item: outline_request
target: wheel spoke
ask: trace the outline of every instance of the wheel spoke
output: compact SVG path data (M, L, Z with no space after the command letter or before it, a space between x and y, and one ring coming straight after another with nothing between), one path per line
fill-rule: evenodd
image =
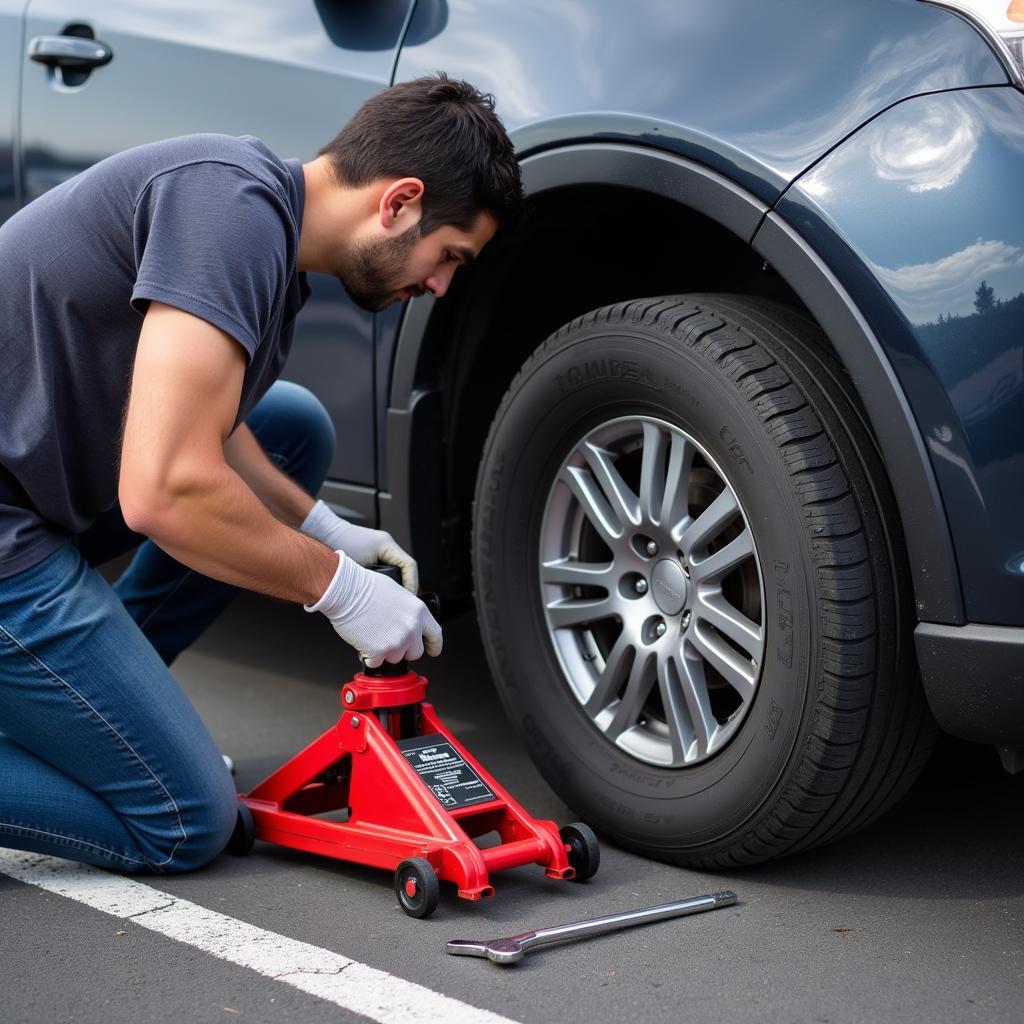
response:
M592 692L586 702L585 710L593 719L615 698L628 671L629 662L635 653L635 648L625 630L619 636L605 660L605 665Z
M718 723L711 709L711 700L708 694L708 681L703 670L703 663L700 657L688 655L685 644L679 654L679 664L683 671L683 691L697 743L696 755L701 758L707 755L718 728Z
M606 733L610 739L614 740L625 730L636 724L642 712L644 704L655 682L655 670L652 664L654 656L651 652L645 656L639 650L633 661L624 693L607 728Z
M652 422L643 421L643 443L640 488L640 510L644 519L656 525L661 522L660 515L665 486L664 463L668 439L662 429Z
M550 624L552 629L572 628L611 617L616 614L616 604L609 596L595 599L562 598L548 603L546 609Z
M694 609L694 615L699 619L703 619L741 646L755 663L759 662L763 651L763 629L729 603L719 591L706 595L700 595Z
M687 439L674 433L670 433L646 420L643 424L643 446L640 491L641 512L645 520L655 525L671 524L686 515L690 472L696 449Z
M682 691L697 746L693 756L700 759L706 756L718 724L711 709L704 669L704 664L701 657L687 653L686 644L672 657L681 683Z
M593 443L585 442L578 449L584 457L612 512L622 528L639 525L641 520L639 499L623 479L616 466L611 452Z
M694 446L686 437L672 433L662 505L660 513L660 524L665 525L674 524L678 525L688 523L689 485L692 465L696 450ZM674 539L676 535L674 526L671 531Z
M745 704L753 694L756 677L756 669L749 660L744 659L720 637L709 630L701 630L699 621L688 633L690 643L742 698Z
M585 563L566 558L562 558L542 563L541 568L541 579L543 583L573 586L597 586L611 589L614 563Z
M717 582L743 561L754 554L752 537L748 529L744 529L742 533L715 553L700 561L690 560L691 579L694 583Z
M673 765L681 765L686 761L693 744L695 735L684 693L678 665L674 657L658 659L658 683L668 731Z
M591 473L587 469L568 465L563 470L559 478L573 493L590 523L608 546L615 550L624 533L624 529Z
M695 520L684 519L673 527L672 535L687 558L691 559L694 551L703 550L735 517L739 512L739 507L735 496L731 488L726 487Z

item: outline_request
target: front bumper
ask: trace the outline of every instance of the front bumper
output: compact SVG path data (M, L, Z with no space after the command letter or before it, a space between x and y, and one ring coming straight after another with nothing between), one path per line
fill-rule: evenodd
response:
M915 629L915 641L922 680L929 705L940 727L950 734L967 740L1012 747L1024 745L1024 628L975 624L956 626L934 623L920 623Z

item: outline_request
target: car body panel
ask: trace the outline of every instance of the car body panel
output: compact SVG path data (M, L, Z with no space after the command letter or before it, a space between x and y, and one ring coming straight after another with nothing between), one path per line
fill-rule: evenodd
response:
M1024 765L1024 630L1019 628L973 624L954 626L921 622L915 629L915 647L928 704L940 727L952 735L971 741L993 743L1001 748L1008 771L1020 771Z
M24 3L19 0L0 0L0 224L13 214L20 205L17 185L16 164L19 78L21 59Z
M909 99L876 118L795 183L775 209L814 248L850 292L884 348L918 422L951 524L968 620L996 625L1024 625L1024 196L1019 185L1024 142L1024 93L1008 87L967 90ZM993 290L989 304L978 297L983 281Z
M655 146L707 165L769 204L821 154L886 107L910 95L971 85L1007 83L1007 74L989 46L971 26L950 12L909 0L858 0L854 3L823 4L816 0L735 0L729 4L640 0L627 4L596 4L587 0L546 3L541 0L419 0L395 71L398 82L442 69L496 95L497 107L521 154L576 141L613 141Z

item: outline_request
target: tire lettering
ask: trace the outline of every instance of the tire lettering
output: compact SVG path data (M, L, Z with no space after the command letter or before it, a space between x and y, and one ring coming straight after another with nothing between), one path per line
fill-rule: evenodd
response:
M661 390L650 370L635 361L612 358L589 360L569 367L564 373L557 375L555 381L559 391L563 394L580 387L612 380L620 380L641 384L655 391Z
M720 432L720 436L726 444L729 452L735 462L744 466L752 476L754 472L752 465L745 456L743 449L739 444L731 430L727 427L723 427Z
M606 810L620 819L640 820L649 825L659 825L670 826L676 819L674 815L658 814L647 812L639 814L636 808L618 802L602 795L597 795L594 801Z
M767 717L765 727L766 732L770 740L774 740L778 728L783 716L783 709L772 699Z
M778 625L778 642L776 646L776 659L788 668L792 668L793 644L793 628L794 622L792 593L787 584L787 578L790 568L788 562L774 561L776 581L776 606Z
M633 783L644 786L650 789L670 789L674 786L676 779L663 779L652 777L628 767L618 762L612 762L610 766L611 773L619 776Z
M683 399L691 406L698 407L701 405L700 399L680 383L667 376L665 376L662 383L664 390Z

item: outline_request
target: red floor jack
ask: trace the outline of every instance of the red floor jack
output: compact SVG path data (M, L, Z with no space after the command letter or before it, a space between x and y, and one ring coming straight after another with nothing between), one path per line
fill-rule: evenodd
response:
M258 839L326 856L394 871L394 888L402 909L412 917L426 917L438 907L439 880L456 883L459 897L474 901L494 894L490 873L526 864L539 864L549 878L585 880L596 874L601 853L591 828L579 822L558 829L554 822L531 818L448 731L425 699L427 680L402 663L359 672L341 688L342 714L335 725L240 799L239 819L228 850L247 854ZM482 849L473 839L497 832L501 842ZM398 571L389 566L379 569L400 581Z

